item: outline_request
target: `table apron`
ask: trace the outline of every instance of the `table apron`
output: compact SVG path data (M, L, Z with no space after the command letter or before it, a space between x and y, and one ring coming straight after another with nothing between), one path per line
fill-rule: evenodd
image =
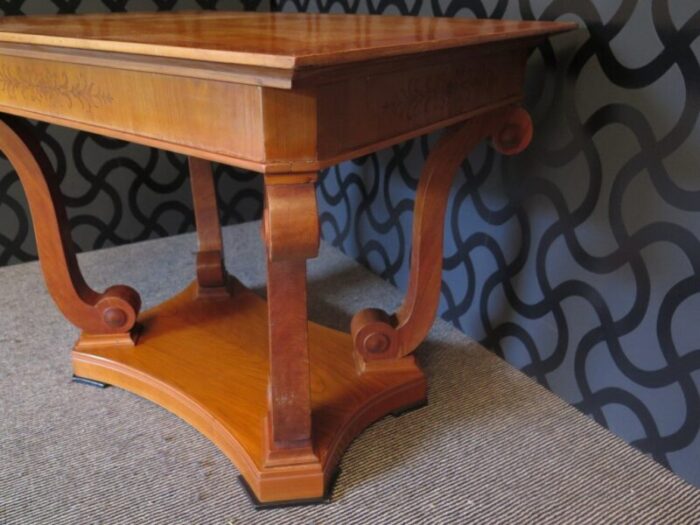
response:
M239 157L243 163L260 164L264 158L261 111L261 92L258 86L173 75L5 55L0 57L0 107L2 111L170 150L222 160Z
M38 56L14 56L0 49L0 111L5 112L262 172L277 173L310 172L390 146L490 110L520 101L529 47L508 47L480 51L472 49L452 50L399 59L393 64L355 64L313 76L306 71L299 74L305 77L289 89L135 69L131 63L128 68L64 61Z

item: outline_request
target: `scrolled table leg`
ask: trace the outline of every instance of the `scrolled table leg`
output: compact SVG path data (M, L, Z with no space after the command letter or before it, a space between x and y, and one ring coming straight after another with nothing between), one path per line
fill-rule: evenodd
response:
M0 115L0 149L6 156L17 173L26 195L32 215L39 257L48 290L60 310L68 320L83 331L82 340L92 337L118 344L134 344L133 332L141 304L139 294L130 287L122 285L112 286L100 294L87 285L81 273L72 246L66 213L63 205L58 179L38 142L33 138L27 125L19 119L6 115Z
M401 366L402 360L411 354L427 335L435 319L439 303L442 267L444 220L448 197L454 176L467 156L482 140L491 137L496 149L506 154L516 154L526 148L532 137L532 122L526 111L518 107L509 107L490 112L452 126L446 130L430 153L420 177L415 203L412 238L412 250L408 291L399 309L392 315L377 309L366 309L357 313L352 320L351 328L358 367L361 372Z

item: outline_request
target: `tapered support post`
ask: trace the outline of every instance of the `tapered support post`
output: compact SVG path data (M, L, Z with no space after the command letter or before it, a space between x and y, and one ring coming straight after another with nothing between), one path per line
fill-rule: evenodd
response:
M410 275L407 293L399 309L392 315L377 309L362 310L354 316L351 325L357 365L361 371L401 367L404 358L410 355L427 335L435 319L439 303L443 250L444 217L452 181L466 157L482 140L491 137L496 150L506 154L516 154L528 146L532 136L532 125L529 115L523 109L510 107L481 115L448 128L430 152L419 181L414 209Z
M134 328L141 304L139 294L130 287L121 285L113 286L101 293L95 291L87 285L80 271L72 245L66 212L62 200L58 178L40 145L32 136L27 125L18 118L0 114L0 148L16 171L25 192L31 211L40 263L49 292L60 310L69 321L82 330L81 344L108 342L112 344L134 344Z
M198 242L198 251L196 257L196 272L197 292L200 297L227 296L227 276L223 259L223 246L219 213L216 195L215 183L210 162L194 157L188 159Z
M306 276L306 260L317 256L319 244L319 227L314 184L317 174L312 173L305 177L265 176L265 209L263 223L263 233L267 254L267 286L269 357L267 440L266 466L287 465L318 462L313 450L311 427L310 374L309 368Z

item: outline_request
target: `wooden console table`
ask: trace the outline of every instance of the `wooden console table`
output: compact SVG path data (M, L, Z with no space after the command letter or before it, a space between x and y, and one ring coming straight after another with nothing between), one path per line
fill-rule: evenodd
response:
M528 53L548 35L572 29L574 24L430 18L200 12L46 17L3 17L0 25L0 147L19 174L31 208L41 264L50 293L64 316L83 331L73 352L74 375L127 389L176 413L213 441L235 464L256 499L263 503L302 502L324 497L342 453L353 438L376 419L425 402L426 382L412 354L426 335L436 315L439 300L444 211L453 176L473 146L489 136L499 152L513 155L527 146L533 133L529 115L519 106ZM84 282L72 249L58 182L44 153L17 115L144 144L188 155L199 244L194 284L163 304L141 313L138 292L120 284L97 293ZM395 314L369 308L354 315L350 335L306 321L306 260L318 255L319 229L314 185L320 169L444 127L448 128L432 150L422 173L416 198L409 291ZM211 160L257 171L264 175L265 203L262 234L267 250L267 302L249 291L225 271Z

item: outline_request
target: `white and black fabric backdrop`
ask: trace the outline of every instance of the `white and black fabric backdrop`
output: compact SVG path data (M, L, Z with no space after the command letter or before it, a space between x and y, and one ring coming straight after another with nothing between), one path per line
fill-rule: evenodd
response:
M526 104L537 125L531 149L518 157L503 159L484 144L464 165L451 197L447 220L441 315L587 414L692 483L700 486L700 221L700 3L692 1L646 0L278 0L272 4L264 0L1 0L0 14L21 14L180 9L276 9L281 10L577 21L583 29L542 46L531 57ZM36 129L62 177L75 243L84 250L191 230L193 221L185 160L181 156L37 123ZM324 237L401 288L407 283L412 207L419 171L434 136L417 139L323 172L318 190ZM10 167L0 163L0 264L31 260L36 254L22 190ZM229 168L216 168L223 219L229 224L259 217L262 201L258 177Z

